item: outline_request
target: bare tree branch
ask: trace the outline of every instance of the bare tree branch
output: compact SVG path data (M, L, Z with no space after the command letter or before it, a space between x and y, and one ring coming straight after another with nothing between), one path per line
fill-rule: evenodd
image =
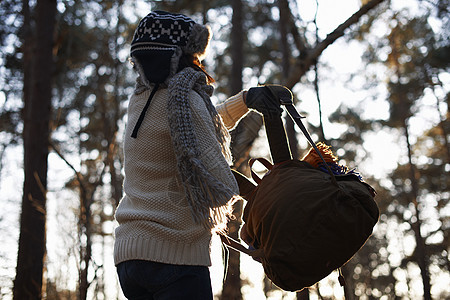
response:
M51 142L50 140L49 145L55 152L66 164L69 168L73 170L75 174L80 185L80 188L82 188L85 190L87 190L85 186L84 185L84 179L82 174L78 171L76 169L65 157L52 141Z
M294 10L289 9L290 5L296 5L295 1L291 4L290 4L288 0L287 0L280 2L283 4L280 6L280 10L283 6L287 12L286 16L288 19L287 21L289 33L292 35L293 40L296 47L299 51L301 57L308 52L309 46L307 45L306 38L299 30L299 29L296 24L296 21L302 19L297 15L298 16L293 15L292 11ZM280 19L281 17L281 12L280 14Z
M291 28L291 33L294 39L296 46L300 51L300 56L296 65L292 66L289 77L287 79L283 84L292 89L311 66L313 66L319 57L326 48L340 37L344 35L344 31L353 24L357 23L362 16L385 0L372 0L360 8L360 10L347 19L345 22L340 25L322 41L317 44L314 48L309 50L297 28ZM252 125L250 129L247 125L242 127L239 132L234 132L233 157L242 158L235 162L235 166L238 166L245 162L253 143L257 136L262 125L262 119L260 115L256 114L249 114L240 122L242 123L247 122ZM295 27L294 18L291 14L290 25Z
M372 0L363 6L343 23L341 24L322 41L309 51L304 59L300 59L294 67L292 71L290 76L285 84L288 88L292 88L299 82L301 78L306 72L314 63L319 57L326 48L334 42L340 37L344 36L344 31L352 25L358 22L362 16L372 9L385 0Z

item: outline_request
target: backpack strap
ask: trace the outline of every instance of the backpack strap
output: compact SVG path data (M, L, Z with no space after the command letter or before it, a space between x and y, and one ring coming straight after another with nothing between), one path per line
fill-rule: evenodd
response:
M276 117L272 117L264 115L263 118L272 158L272 161L276 164L292 159L290 148L288 143L284 125L281 116ZM324 159L320 151L312 139L306 128L301 121L303 117L298 113L293 104L292 94L288 97L274 93L273 96L279 98L280 105L284 105L289 115L298 126L310 144L317 153L323 162L329 174L330 174L332 183L337 187L339 186L335 177L331 169Z
M262 179L254 172L252 167L255 162L255 161L259 161L269 172L273 167L273 166L267 159L263 158L251 158L249 161L249 166L251 171L251 175L254 181L258 184L260 183Z
M219 234L219 235L221 239L222 243L228 247L233 248L233 249L246 254L250 256L257 261L260 262L260 261L264 254L263 249L252 249L248 248L239 242L232 238L228 236L223 234Z
M329 173L331 177L331 180L334 185L339 188L339 186L335 177L331 169L327 163L326 162L323 156L312 139L309 133L304 125L301 120L302 116L298 113L293 104L292 100L282 99L280 99L280 103L285 106L286 109L288 113L292 119L298 126L310 144L312 146L323 162Z
M277 117L271 117L263 116L266 134L269 142L270 151L273 163L275 164L286 161L292 159L292 155L290 149L287 138L284 125L281 116Z

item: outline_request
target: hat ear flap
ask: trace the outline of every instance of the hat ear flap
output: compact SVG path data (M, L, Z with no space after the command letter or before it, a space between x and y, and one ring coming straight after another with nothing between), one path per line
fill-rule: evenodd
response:
M192 28L188 38L186 46L183 47L184 52L192 55L196 55L200 57L204 55L205 53L211 37L211 31L209 26L205 26L195 23Z

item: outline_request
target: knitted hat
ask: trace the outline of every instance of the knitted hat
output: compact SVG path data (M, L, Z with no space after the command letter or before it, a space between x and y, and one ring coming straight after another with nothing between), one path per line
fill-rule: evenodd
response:
M182 54L189 54L195 56L201 60L205 53L211 36L209 27L196 23L190 18L184 15L160 11L153 11L141 20L135 32L131 45L131 57L138 59L141 64L151 65L154 70L156 68L153 64L157 64L158 72L152 72L160 74L157 78L153 78L149 72L144 72L149 82L163 81L163 76L160 72L169 71L169 74L163 74L170 77L175 74L177 70L179 59ZM149 58L151 62L145 63Z
M184 53L199 56L204 54L210 39L210 32L208 27L196 23L190 18L181 14L170 13L162 11L155 11L150 13L140 21L133 38L131 46L131 57L136 51L152 49L157 49L163 51L167 49L174 49L179 47Z

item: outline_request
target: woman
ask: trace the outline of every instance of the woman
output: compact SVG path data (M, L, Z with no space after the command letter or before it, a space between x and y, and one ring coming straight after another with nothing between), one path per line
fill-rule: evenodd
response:
M281 115L278 97L278 91L264 87L257 87L238 93L216 108L211 103L213 79L205 71L200 62L204 55L210 39L209 29L180 14L154 11L141 20L135 32L131 46L131 60L138 74L135 91L130 100L128 111L128 121L124 143L125 165L124 196L114 214L119 225L115 232L114 258L123 292L128 299L213 299L209 273L211 236L213 231L224 231L233 202L238 198L238 187L229 167L231 160L228 131L248 112L248 106L263 113L266 118Z
M206 50L210 37L209 29L180 14L155 11L146 16L138 25L131 46L131 59L138 74L136 88L128 106L128 121L124 143L125 167L124 196L117 209L115 217L119 225L115 232L115 242L114 257L122 289L128 299L213 299L209 273L211 236L213 231L224 230L231 206L238 194L238 187L229 167L229 129L248 111L241 92L215 109L210 100L213 79L205 72L200 61Z

